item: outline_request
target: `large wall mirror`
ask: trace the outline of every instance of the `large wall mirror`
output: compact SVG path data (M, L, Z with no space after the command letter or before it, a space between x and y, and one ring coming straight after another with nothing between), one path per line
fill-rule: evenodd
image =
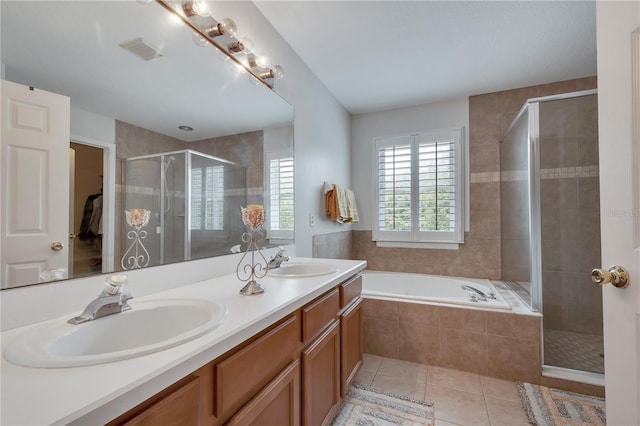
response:
M70 159L69 201L55 210L69 217L68 237L61 246L28 247L34 258L14 258L19 242L7 242L7 227L2 232L2 289L6 288L223 255L245 249L240 207L252 204L265 205L265 238L259 245L266 247L293 243L293 107L212 46L194 43L193 31L158 4L135 1L1 1L1 79L71 98L71 135L68 147ZM3 208L18 211L8 198L11 191L3 173ZM113 130L113 140L101 140L99 126ZM64 187L67 181L48 182L44 187ZM2 159L3 169L12 159L5 153Z

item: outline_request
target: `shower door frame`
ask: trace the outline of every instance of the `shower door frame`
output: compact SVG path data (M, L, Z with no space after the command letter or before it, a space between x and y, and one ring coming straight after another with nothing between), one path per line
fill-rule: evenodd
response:
M540 103L581 97L593 95L597 95L597 89L587 90L529 99L525 104L515 120L526 110L530 118L528 123L529 133L528 137L529 149L529 189L530 219L529 228L530 232L531 276L532 281L531 292L532 301L531 308L538 312L543 312L542 283L542 235L540 203L541 199L540 184L541 179L540 148L540 130L539 125ZM543 376L569 380L601 386L604 386L604 374L549 365L544 364L544 328L542 324L541 335L541 350L542 372Z

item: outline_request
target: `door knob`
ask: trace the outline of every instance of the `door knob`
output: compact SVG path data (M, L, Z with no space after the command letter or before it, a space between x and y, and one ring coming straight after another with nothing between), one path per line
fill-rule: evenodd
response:
M53 242L50 247L52 251L57 251L55 252L61 251L64 247L62 243L60 242Z
M627 287L629 283L628 278L628 273L623 267L618 265L613 265L615 266L610 267L608 271L601 269L593 269L591 275L592 281L598 284L602 285L610 283L614 286L619 288L623 288Z

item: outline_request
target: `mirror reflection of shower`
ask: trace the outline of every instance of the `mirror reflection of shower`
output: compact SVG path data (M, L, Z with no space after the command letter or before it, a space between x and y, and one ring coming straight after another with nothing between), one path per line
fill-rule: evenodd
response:
M125 161L125 189L124 202L125 210L136 209L146 209L152 212L148 226L149 234L145 243L151 258L149 266L220 255L221 247L230 247L240 241L243 228L238 208L247 203L246 177L247 169L229 161L191 150L181 150L130 158Z
M163 183L163 188L164 192L163 197L166 200L165 205L163 210L166 215L171 209L171 198L167 182L168 178L167 173L170 166L172 162L176 160L176 156L169 156L165 159L163 155L162 162L163 166L162 177L161 179ZM157 210L160 211L160 208Z

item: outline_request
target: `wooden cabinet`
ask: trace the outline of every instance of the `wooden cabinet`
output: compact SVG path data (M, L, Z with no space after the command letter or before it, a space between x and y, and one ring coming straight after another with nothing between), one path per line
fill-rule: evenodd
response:
M344 394L355 378L362 363L361 276L357 275L325 293L255 336L114 420L108 425L224 425L302 425L316 426L330 423L337 411Z
M327 424L332 420L338 409L341 401L340 390L340 334L339 321L334 321L326 331L306 349L302 352L303 380L302 398L303 402L303 425L318 426Z

